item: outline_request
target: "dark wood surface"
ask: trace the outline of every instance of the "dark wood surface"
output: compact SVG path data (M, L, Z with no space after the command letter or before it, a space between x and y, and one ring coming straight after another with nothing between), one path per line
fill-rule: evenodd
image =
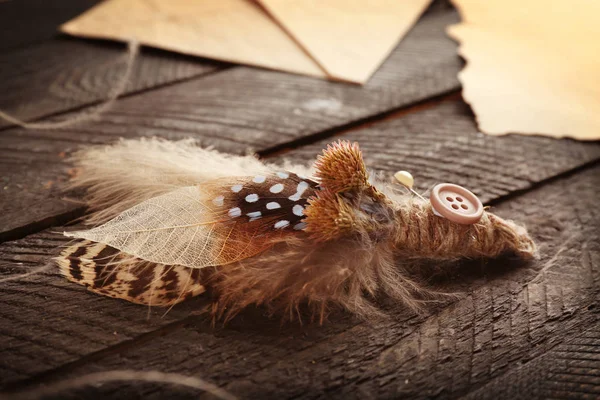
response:
M58 36L57 26L78 15L96 4L99 0L64 0L58 1L36 0L2 0L0 4L0 52L4 53L8 50L23 47L48 40Z
M94 104L106 98L111 90L125 73L127 53L126 45L96 41L84 41L80 39L62 36L49 41L2 53L0 57L0 73L4 78L0 83L0 92L4 94L0 100L1 109L14 115L25 121L33 121L40 118ZM182 81L227 68L224 64L169 53L154 49L142 48L139 56L136 60L124 97L172 83ZM11 125L4 121L0 121L0 129L6 129Z
M67 241L59 234L65 225L85 212L75 195L66 198L60 186L68 179L69 165L64 159L79 147L114 142L118 137L159 136L175 139L192 136L221 150L239 154L252 150L269 159L310 162L328 142L340 138L359 141L371 169L388 176L399 168L411 171L421 192L444 180L471 188L501 216L525 222L540 247L541 259L526 265L507 258L485 262L468 262L437 284L463 294L459 299L432 307L423 315L415 315L393 304L384 304L390 319L364 322L344 313L334 314L324 326L284 324L266 317L262 308L248 309L226 326L212 327L206 316L196 313L208 300L201 296L177 306L167 313L92 294L60 277L54 267L24 279L0 283L0 389L19 390L90 372L124 368L178 372L207 379L241 398L477 398L600 398L599 316L600 284L600 213L597 208L600 191L600 143L512 135L496 138L478 133L471 110L461 99L456 75L462 65L454 43L443 34L446 26L459 20L455 10L438 1L421 19L364 88L246 67L232 66L144 48L126 95L98 119L53 131L37 131L1 125L0 136L0 279L46 266ZM124 51L121 45L55 36L49 29L81 11L82 3L65 2L65 8L48 11L42 1L0 2L0 21L28 7L43 20L25 19L40 29L2 42L0 60L0 108L26 119L58 120L98 103L123 69L118 62ZM79 391L75 395L117 398L196 398L197 392L168 386L133 383L104 385Z

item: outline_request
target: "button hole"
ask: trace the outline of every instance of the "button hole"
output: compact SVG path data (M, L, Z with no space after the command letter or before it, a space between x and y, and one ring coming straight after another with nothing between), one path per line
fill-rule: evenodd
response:
M450 202L453 202L454 200L454 199L450 197L446 197L446 200Z
M460 202L463 202L463 199L460 197L456 197L456 200Z
M468 208L468 206L464 204L462 204L461 207L462 208L465 210L469 209Z
M452 204L452 208L455 209L459 209L459 206L456 204Z

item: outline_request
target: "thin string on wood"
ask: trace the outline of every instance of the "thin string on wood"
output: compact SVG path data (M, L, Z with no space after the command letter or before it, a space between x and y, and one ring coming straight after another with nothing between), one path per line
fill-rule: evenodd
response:
M54 267L54 263L48 263L44 265L33 269L32 270L22 274L12 275L4 278L0 278L0 283L23 279L33 275L48 271Z
M136 59L139 52L139 42L132 40L128 42L127 52L124 59L125 65L125 70L122 76L110 90L106 99L98 105L85 109L60 121L40 122L27 122L0 110L0 118L10 123L27 129L46 130L58 129L71 126L75 124L95 118L111 107L114 103L125 91L130 81L131 76Z
M68 391L81 388L87 386L113 382L129 382L138 381L159 384L166 384L182 386L202 391L209 393L222 400L236 400L235 396L211 383L205 381L199 378L175 373L167 373L156 371L116 370L99 372L68 379L36 388L18 392L8 393L0 393L0 400L38 400L50 396L55 396L63 394Z

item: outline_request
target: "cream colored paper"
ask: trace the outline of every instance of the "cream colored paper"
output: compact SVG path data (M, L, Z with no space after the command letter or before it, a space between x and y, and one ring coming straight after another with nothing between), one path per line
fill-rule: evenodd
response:
M87 12L64 24L60 30L71 35L122 41L136 40L143 44L187 54L313 76L364 84L385 59L427 6L431 0L375 0L367 2L360 0L261 0L262 6L250 0L107 0Z
M582 140L600 139L600 1L596 0L452 0L461 13L463 22L448 28L448 33L460 43L460 54L467 60L467 65L459 75L463 88L463 97L474 109L481 132L497 135L510 133L541 134L556 137L569 137Z
M429 0L258 0L281 25L313 58L332 78L358 83L365 83L387 57L401 39L409 30L429 4Z
M258 66L273 69L320 77L326 76L319 66L255 3L245 0L167 0L107 0L61 26L61 30L66 33L77 36L127 41L134 39L143 44L177 52L231 62Z

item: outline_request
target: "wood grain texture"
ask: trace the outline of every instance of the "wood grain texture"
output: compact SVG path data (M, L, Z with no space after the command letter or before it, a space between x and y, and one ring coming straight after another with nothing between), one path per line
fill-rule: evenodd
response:
M261 70L239 67L121 99L98 120L55 131L7 130L0 135L0 174L6 181L0 202L9 206L0 219L0 240L20 237L35 230L27 228L32 224L37 228L65 220L52 217L70 214L78 205L64 202L57 184L66 180L68 167L61 156L83 145L114 142L118 137L157 136L172 138L195 137L224 151L242 153L251 149L264 151L277 146L284 146L330 130L335 130L412 103L459 88L456 75L461 63L455 52L455 44L445 36L444 27L458 19L454 11L438 7L427 13L402 42L365 88ZM58 82L53 90L59 93L74 91L84 98L96 90L78 89L76 82L105 82L111 74L106 68L99 67L85 79L71 78L73 70L64 75L66 86ZM21 97L16 88L9 92L18 97L10 103L26 104L32 98L40 99L23 108L40 111L44 96L36 96L34 91L48 86L42 85ZM142 82L157 79L162 69L153 69L141 62L139 78ZM89 58L88 65L96 65L97 55L87 44L82 44ZM70 102L71 95L58 95L59 99ZM65 66L72 65L83 62L72 59ZM57 102L48 100L55 111Z
M0 2L0 52L25 46L50 39L58 35L58 26L96 4L100 0L64 0L58 1L36 0L5 0Z
M498 214L524 222L540 245L541 259L526 265L507 258L486 262L462 263L457 271L437 281L444 289L464 292L460 301L435 306L425 315L415 315L393 304L383 304L391 319L369 322L356 321L345 314L333 315L325 326L284 326L263 316L260 309L248 310L226 327L213 329L205 317L189 318L185 326L129 347L104 351L101 357L79 360L76 370L68 367L10 385L15 388L89 372L120 368L158 369L198 376L216 383L242 398L457 398L484 386L521 366L536 365L561 350L563 360L596 360L596 347L584 335L574 348L570 343L556 347L571 333L597 327L600 320L596 305L600 299L600 237L596 228L600 222L600 212L595 206L600 190L600 166L595 166L545 185L501 204L495 210ZM81 391L87 396L99 394L113 398L141 397L152 398L172 397L191 398L192 393L154 385L125 384ZM129 317L129 308L113 308L117 324ZM529 374L527 385L537 385L544 375ZM76 331L69 343L82 341ZM114 327L104 323L101 329L109 333ZM26 348L15 342L14 353ZM10 367L17 370L19 358L15 358ZM529 398L546 398L531 391ZM513 398L508 394L492 398ZM86 322L88 314L78 317ZM52 306L45 310L53 314Z
M600 397L600 324L596 324L590 327L585 327L582 331L569 333L567 340L554 348L544 355L522 366L518 366L508 373L484 386L484 387L465 397L465 399L479 399L483 400L503 398L515 400L537 398L552 399L596 399Z
M10 52L0 54L0 109L22 120L27 121L91 104L104 100L125 72L127 53L126 46L116 44L64 38L57 38L41 44ZM135 62L130 81L124 93L129 94L202 75L223 67L219 63L169 53L157 50L143 48ZM5 128L11 125L0 119L0 128Z
M597 208L600 187L599 144L516 136L494 138L478 134L467 106L455 98L414 107L379 121L392 111L458 88L456 73L460 67L454 44L444 36L443 26L457 16L439 1L430 9L365 89L240 67L197 78L184 65L181 83L153 91L163 73L160 67L140 70L141 88L97 121L53 132L6 129L0 134L0 242L66 223L83 212L80 204L63 198L60 186L70 176L65 156L84 145L110 143L118 138L159 135L173 139L193 136L224 151L242 153L250 148L302 162L314 157L330 136L359 140L373 169L389 174L402 168L413 172L420 192L443 180L459 183L477 192L501 216L525 222L540 246L541 259L525 265L508 258L485 262L465 262L432 282L445 290L464 292L458 301L434 305L425 315L414 315L382 298L391 319L364 323L344 313L332 314L327 325L280 325L279 321L266 318L261 308L248 309L226 326L213 328L205 316L194 315L209 302L204 296L176 306L168 313L94 295L56 275L55 268L27 278L0 283L0 389L17 389L76 375L115 368L154 369L195 375L213 382L244 398L458 398L489 399L598 398L598 328L600 324L600 212ZM44 113L57 113L96 101L92 94L103 85L106 67L121 51L118 46L98 43L99 51L82 42L51 42L64 48L57 58L38 56L30 66L26 49L21 63L0 74L0 88L30 67L20 86L12 89L10 105L38 104ZM43 267L67 242L53 229L0 245L0 279ZM197 398L198 392L157 385L117 384L76 391L75 396L86 398L102 395L112 398ZM44 74L44 62L58 66L72 44L77 44L93 73L85 78ZM54 93L80 93L82 102L68 102L60 96L46 104L34 94L46 91ZM86 75L71 64L83 60L76 57L60 67ZM98 67L94 61L96 52L108 55ZM160 62L178 66L156 52ZM39 88L27 92L28 79ZM283 154L283 149L307 145Z

